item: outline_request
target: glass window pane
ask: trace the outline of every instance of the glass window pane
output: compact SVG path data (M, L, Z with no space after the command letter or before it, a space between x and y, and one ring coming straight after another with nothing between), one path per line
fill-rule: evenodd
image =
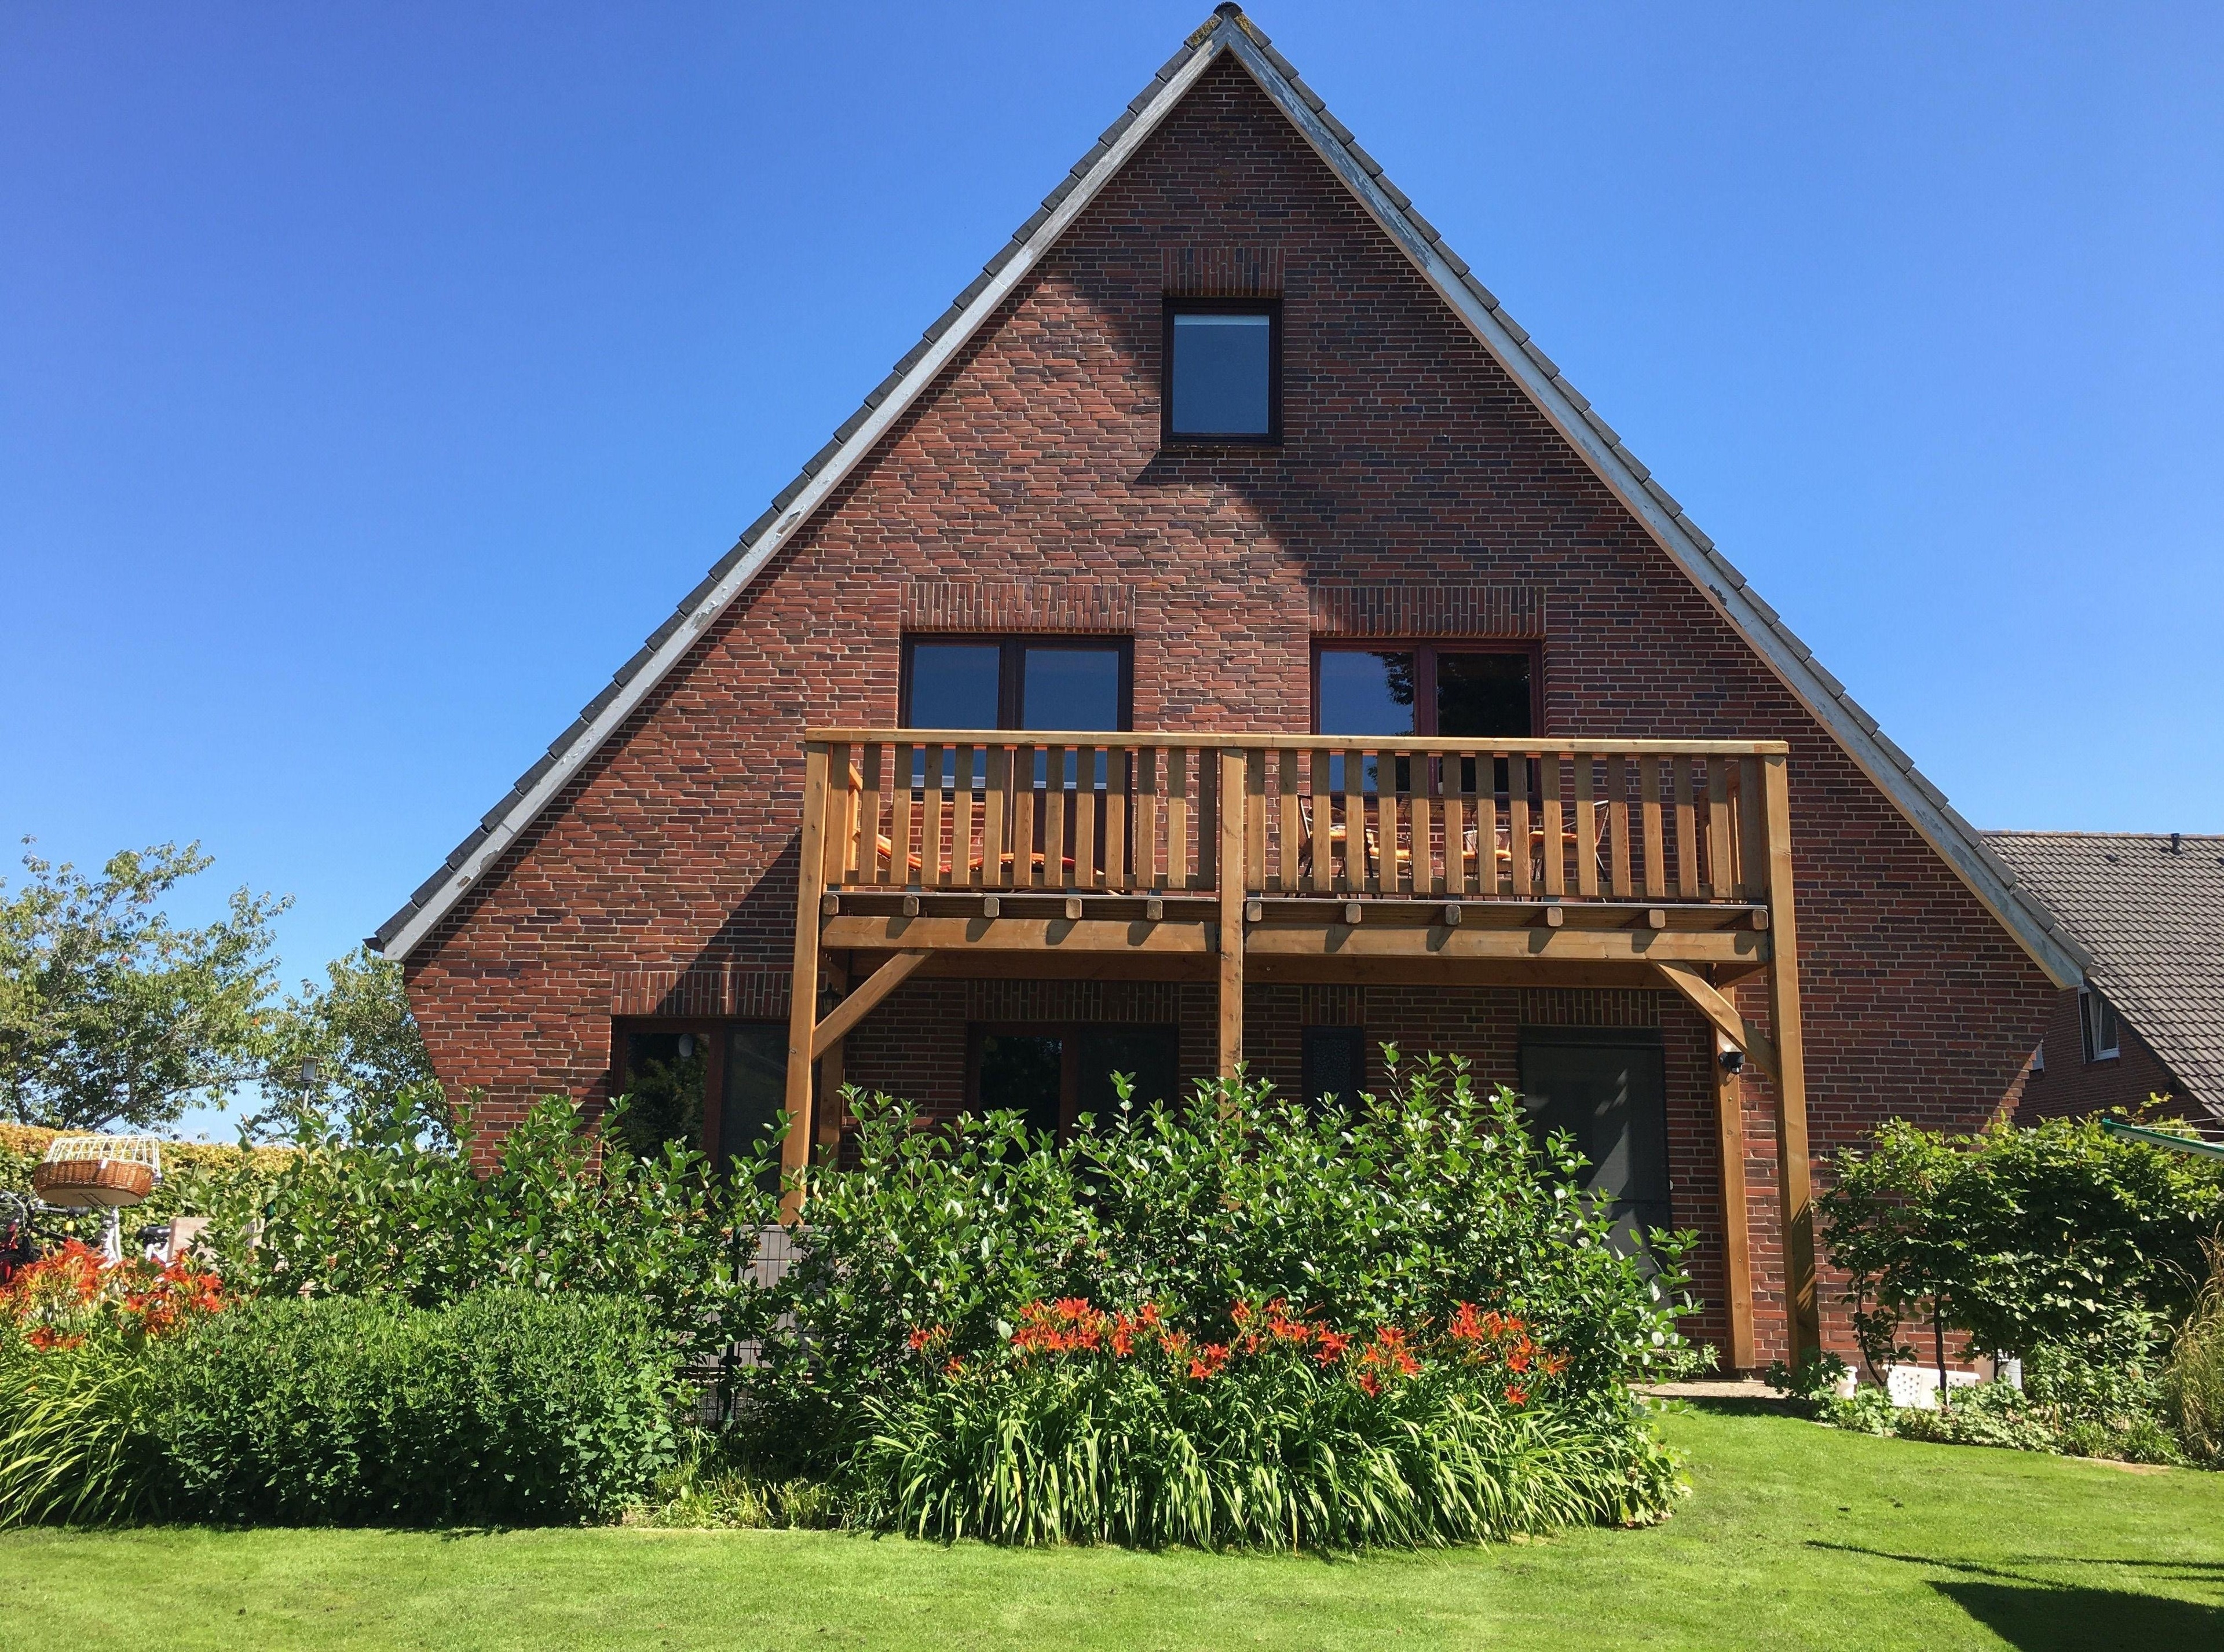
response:
M1414 656L1410 653L1380 653L1336 650L1323 652L1319 659L1319 731L1324 735L1383 735L1409 734L1414 731Z
M1526 737L1532 734L1530 658L1526 653L1439 652L1436 657L1437 733L1449 737L1477 738Z
M1271 434L1271 318L1266 314L1206 313L1177 314L1172 320L1172 428L1178 434L1265 436Z
M1645 1251L1646 1229L1671 1226L1665 1113L1665 1053L1659 1043L1620 1042L1608 1033L1590 1043L1576 1034L1555 1039L1525 1032L1520 1051L1521 1087L1532 1135L1539 1141L1556 1130L1568 1132L1589 1164L1579 1178L1583 1189L1605 1195L1615 1223L1615 1242L1629 1254Z
M1111 1075L1123 1073L1134 1081L1132 1100L1139 1109L1158 1101L1172 1102L1178 1096L1178 1030L1172 1026L1109 1026L1087 1028L1078 1037L1077 1113L1090 1115L1101 1127L1117 1114L1118 1099Z
M918 643L913 650L909 727L933 729L991 729L998 727L998 682L1001 648L995 644Z
M730 1031L725 1069L720 1135L722 1156L745 1158L768 1143L785 1106L787 1028L770 1023L740 1026ZM762 1179L768 1191L776 1190L780 1178L776 1150Z
M631 1033L627 1039L624 1088L630 1104L616 1122L616 1136L635 1153L646 1157L660 1152L666 1141L680 1140L698 1150L703 1144L704 1104L708 1072L709 1041L707 1036L687 1032Z
M1063 1076L1063 1039L1056 1036L1015 1034L988 1034L981 1037L977 1105L982 1112L1008 1110L1023 1114L1031 1131L1056 1134L1062 1121Z
M1355 1110L1365 1080L1363 1029L1353 1027L1312 1026L1303 1029L1301 1047L1302 1083L1307 1106L1315 1106L1331 1097L1345 1107Z
M1068 731L1116 730L1121 726L1122 708L1120 700L1120 650L1113 648L1027 647L1025 652L1021 727L1027 729Z

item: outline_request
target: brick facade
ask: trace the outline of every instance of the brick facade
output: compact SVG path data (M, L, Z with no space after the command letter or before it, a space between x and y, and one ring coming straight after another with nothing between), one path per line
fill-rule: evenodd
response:
M412 1000L444 1081L486 1091L483 1117L499 1126L542 1091L607 1095L614 1015L776 1013L790 955L805 726L892 724L905 626L1129 631L1137 728L1306 731L1314 636L1425 632L1541 638L1545 731L1570 735L1788 739L1813 1144L1818 1159L1891 1114L1965 1129L2014 1104L2056 993L2043 974L1599 482L1231 59L1221 59L861 465L407 962ZM1702 1024L1659 994L1253 987L1245 1007L1248 1045L1269 1075L1294 1086L1298 1026L1359 1007L1369 1038L1473 1056L1486 1078L1511 1080L1515 1032L1525 1018L1652 1018L1668 1040L1677 1221L1714 1235L1701 1283L1718 1300L1720 1197ZM1160 451L1161 300L1171 283L1273 282L1284 300L1285 443L1278 451ZM964 1020L1018 984L915 980L863 1021L849 1041L849 1073L943 1108L962 1099ZM1761 1359L1785 1345L1770 1096L1750 1074L1743 1087ZM1185 1067L1210 1067L1212 987L1134 985L1183 1025ZM1045 1006L1111 1003L1125 984L1025 984ZM1826 1276L1826 1339L1850 1349ZM1766 1022L1766 994L1755 982L1737 993L1745 1013Z

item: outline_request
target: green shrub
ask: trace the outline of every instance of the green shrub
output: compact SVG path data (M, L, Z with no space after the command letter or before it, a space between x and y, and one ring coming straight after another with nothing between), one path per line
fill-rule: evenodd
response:
M1593 1521L1641 1522L1663 1516L1678 1490L1674 1465L1623 1390L1615 1416L1550 1404L1547 1392L1568 1380L1564 1358L1533 1345L1521 1323L1465 1310L1427 1341L1388 1327L1362 1339L1290 1316L1278 1302L1237 1314L1233 1343L1204 1343L1149 1310L1115 1315L1071 1300L1033 1306L1001 1352L957 1360L938 1328L919 1334L911 1381L871 1403L875 1431L855 1467L862 1512L873 1523L944 1541L971 1536L1013 1545L1079 1542L1293 1548L1429 1545L1497 1539Z
M147 1502L148 1476L139 1430L144 1391L132 1352L112 1342L35 1349L4 1316L0 1316L0 1528L39 1523L105 1523L132 1517Z
M2165 1403L2183 1448L2197 1461L2211 1464L2224 1462L2224 1245L2211 1245L2209 1277L2191 1312L2180 1327L2163 1378Z
M1264 1084L1203 1085L1183 1104L1129 1107L1060 1144L1003 1113L924 1129L911 1107L885 1097L848 1097L859 1123L850 1158L810 1172L807 1223L779 1298L792 1328L769 1338L748 1399L755 1434L774 1442L767 1471L832 1472L866 1441L874 1403L897 1393L914 1329L940 1327L952 1356L966 1361L1001 1350L1027 1302L1064 1297L1153 1304L1207 1340L1229 1340L1232 1305L1280 1298L1335 1323L1361 1326L1442 1324L1462 1301L1521 1316L1570 1361L1564 1404L1621 1416L1626 1382L1674 1375L1695 1358L1674 1327L1690 1304L1677 1265L1688 1239L1657 1235L1664 1273L1614 1250L1605 1212L1575 1190L1580 1163L1565 1138L1532 1143L1514 1096L1476 1087L1462 1062L1408 1064L1387 1094L1314 1110L1275 1098Z
M269 1185L229 1206L218 1233L229 1283L250 1294L329 1296L395 1296L421 1308L445 1304L483 1289L509 1288L547 1296L604 1295L650 1303L660 1329L685 1356L704 1360L762 1329L769 1305L751 1270L761 1228L775 1218L774 1197L760 1189L752 1167L718 1176L704 1156L675 1141L645 1158L587 1132L577 1105L565 1097L545 1097L502 1139L485 1175L475 1173L465 1148L449 1149L407 1095L381 1126L346 1142L315 1144L295 1154Z
M673 1459L673 1403L677 1360L643 1307L606 1297L543 1298L513 1290L471 1293L438 1310L414 1309L395 1299L269 1300L217 1315L148 1351L139 1428L159 1479L155 1496L171 1516L294 1523L561 1523L608 1516Z
M2000 1125L1969 1137L1945 1137L1896 1119L1880 1127L1867 1149L1842 1151L1821 1205L1831 1262L1848 1276L1847 1296L1873 1377L1914 1352L1897 1341L1899 1327L1938 1315L1948 1327L1968 1332L1980 1352L2028 1357L2044 1346L2072 1352L2078 1361L2105 1365L2145 1361L2165 1324L2188 1308L2202 1277L2202 1245L2224 1215L2224 1183L2209 1163L2107 1134L2097 1119L2051 1120L2029 1130Z

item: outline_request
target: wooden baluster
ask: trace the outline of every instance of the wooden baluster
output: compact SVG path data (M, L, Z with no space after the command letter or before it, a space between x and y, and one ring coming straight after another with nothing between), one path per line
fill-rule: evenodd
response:
M1008 851L1007 827L1009 781L1009 749L1000 744L986 747L985 792L982 840L982 887L997 890L1009 886L1009 873L1004 858Z
M1247 894L1262 892L1265 886L1267 829L1266 785L1267 772L1267 753L1262 749L1254 748L1246 751L1243 762L1245 804L1243 819L1245 844L1244 879Z
M1167 784L1165 887L1178 890L1191 887L1189 854L1191 807L1188 794L1189 747L1174 746L1166 749Z
M923 798L924 808L921 829L921 887L934 887L948 883L948 873L943 847L945 766L948 747L938 744L926 747Z
M976 747L963 744L956 748L952 824L952 881L976 888L982 886L983 868L982 861L975 855L973 846L976 816Z
M1147 889L1162 889L1165 886L1161 873L1158 842L1160 810L1158 747L1140 747L1135 752L1134 837L1134 864L1139 885Z
M1679 754L1671 760L1676 817L1677 896L1684 900L1695 900L1703 898L1698 875L1698 827L1692 791L1691 759Z
M1190 886L1200 890L1216 889L1218 848L1222 835L1219 806L1221 763L1216 749L1199 747L1196 753L1197 809L1195 812L1196 869Z
M1075 883L1083 888L1102 887L1100 845L1097 828L1102 814L1102 797L1096 786L1097 747L1080 747L1076 753L1076 788L1073 799Z
M1557 897L1565 893L1565 818L1562 798L1562 753L1547 752L1539 758L1543 810L1542 841L1545 893Z
M850 790L850 748L846 743L830 744L825 780L830 792L823 810L822 843L822 879L826 885L837 887L845 882L852 823L855 813L855 794Z
M1649 899L1665 899L1666 889L1659 758L1647 754L1640 758L1640 809L1642 823L1645 895Z
M1729 798L1729 760L1719 754L1708 758L1708 792L1709 803L1708 871L1711 899L1721 902L1736 899L1731 847L1731 818Z
M1632 893L1627 791L1627 761L1625 756L1614 755L1607 760L1607 782L1608 804L1609 888L1615 899L1627 899Z
M1107 786L1104 801L1105 820L1104 831L1107 883L1113 889L1125 891L1134 888L1129 831L1131 775L1134 750L1127 747L1115 747L1108 754Z
M1367 883L1365 813L1363 804L1364 757L1358 749L1347 749L1343 757L1343 836L1342 860L1343 888L1348 892L1363 892Z
M1535 892L1532 859L1531 815L1527 768L1529 759L1526 754L1514 754L1508 757L1509 821L1508 844L1511 854L1513 893L1522 898Z
M1410 805L1412 885L1416 895L1444 893L1446 880L1437 873L1433 844L1433 819L1431 802L1438 760L1425 751L1416 755L1411 770L1412 796Z
M1012 797L1009 841L1012 867L1007 886L1020 889L1039 886L1040 878L1034 849L1039 829L1038 819L1040 794L1035 777L1040 752L1039 747L1023 745L1014 747L1011 758Z
M1594 795L1594 758L1588 753L1575 753L1575 806L1576 816L1577 894L1583 899L1595 899L1599 894L1597 814Z
M1464 845L1467 817L1464 767L1469 760L1451 755L1443 760L1443 829L1446 892L1456 898L1467 895L1472 889Z
M1299 887L1298 870L1302 840L1302 829L1298 809L1299 772L1303 754L1294 748L1286 748L1278 753L1278 784L1279 791L1278 817L1279 835L1275 878L1269 886L1284 893L1293 892Z
M1399 886L1397 781L1395 756L1390 750L1378 747L1374 753L1375 768L1374 848L1370 870L1370 886L1377 892L1386 896L1395 895Z
M1311 824L1305 848L1307 861L1305 886L1309 892L1324 892L1332 886L1335 875L1332 843L1333 805L1330 753L1317 746L1305 753L1305 790L1301 804L1301 828L1307 820Z
M910 886L913 881L909 862L918 757L916 746L900 743L896 748L896 772L894 800L891 865L892 880L899 886Z
M1068 795L1065 782L1066 748L1059 745L1045 747L1044 788L1040 806L1042 813L1042 861L1045 887L1065 888L1071 883L1064 866Z
M1741 900L1760 904L1767 899L1769 867L1765 822L1765 807L1760 759L1750 757L1739 759L1736 773L1737 790L1736 827L1738 836L1737 854Z
M861 884L887 884L890 869L879 853L882 765L885 748L876 740L863 747L862 766L862 783L856 824L857 880Z
M1494 900L1507 889L1499 880L1499 760L1494 756L1475 757L1475 876L1486 900ZM1506 772L1511 779L1520 758L1506 760Z

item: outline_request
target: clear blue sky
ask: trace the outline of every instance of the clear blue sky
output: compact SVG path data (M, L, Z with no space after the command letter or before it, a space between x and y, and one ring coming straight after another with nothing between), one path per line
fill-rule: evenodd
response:
M1084 6L50 3L10 0L0 28L0 827L85 862L125 845L199 837L218 858L211 882L294 892L282 937L288 976L311 973L382 921L590 698L1210 10L1205 0ZM1703 526L1970 818L1983 825L2224 829L2219 430L2224 430L2224 7L1333 4L1265 0L1254 16Z

